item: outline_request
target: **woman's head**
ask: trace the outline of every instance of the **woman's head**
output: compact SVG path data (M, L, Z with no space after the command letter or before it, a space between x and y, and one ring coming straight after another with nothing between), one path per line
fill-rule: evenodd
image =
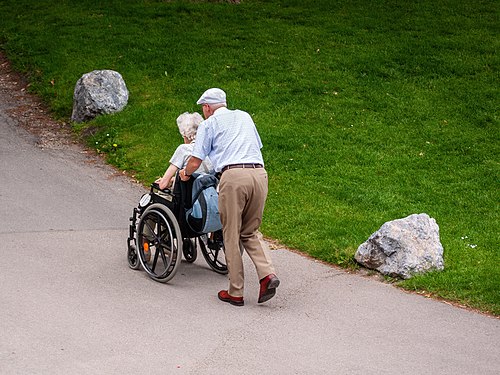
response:
M198 112L190 113L186 112L182 114L177 118L177 124L181 135L190 141L192 141L195 139L198 126L203 120L202 116Z

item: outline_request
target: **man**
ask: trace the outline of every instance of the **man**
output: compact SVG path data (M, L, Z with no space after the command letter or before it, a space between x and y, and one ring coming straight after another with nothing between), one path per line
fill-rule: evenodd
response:
M192 155L186 167L179 172L182 180L186 181L208 155L216 172L221 173L219 188L219 211L222 224L226 259L229 273L229 289L218 292L218 299L239 307L244 305L244 271L240 244L246 250L255 266L260 280L259 304L273 298L280 283L276 275L271 260L259 229L261 223L268 190L268 180L261 152L262 144L261 140L251 116L247 112L227 109L225 92L217 88L211 88L204 92L197 102L202 108L205 119L198 128L197 139Z

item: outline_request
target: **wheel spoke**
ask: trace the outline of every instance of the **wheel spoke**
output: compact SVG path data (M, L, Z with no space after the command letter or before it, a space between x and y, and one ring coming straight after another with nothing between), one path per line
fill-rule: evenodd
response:
M218 256L220 249L215 250L213 251L214 253L214 260L216 261L218 260Z
M163 251L163 246L160 246L159 249L160 254L163 261L164 267L167 268L168 262L167 258L166 257L164 249Z
M157 247L155 247L155 252L153 261L152 268L151 268L153 272L155 271L157 263L159 252Z
M158 233L158 241L161 243L169 241L167 240L173 238L170 226L168 226L167 224L166 229L163 234Z
M172 251L173 246L173 239L174 237L170 226L168 225L164 225L163 228L164 228L163 232L158 234L159 241L159 245L164 249L169 252L169 258ZM165 250L163 250L162 253L165 267L168 267L167 266L169 262L165 257Z
M157 222L156 222L152 219L150 220L145 220L145 224L149 230L149 231L153 237L156 237L155 232L155 230ZM154 227L151 226L151 222L155 223L154 224ZM147 238L147 234L145 237ZM150 240L149 237L148 240Z

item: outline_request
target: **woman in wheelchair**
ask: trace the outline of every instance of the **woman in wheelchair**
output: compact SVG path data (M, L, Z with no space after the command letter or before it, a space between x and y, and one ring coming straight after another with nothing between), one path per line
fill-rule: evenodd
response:
M199 167L196 174L201 176L197 184L194 178L187 182L182 182L179 177L177 171L185 167L190 157L199 124L203 119L199 114L186 112L177 117L177 124L184 141L176 150L163 177L156 180L151 186L150 192L141 197L138 207L134 208L130 226L127 255L129 267L136 270L142 268L154 281L167 282L175 275L183 255L184 260L191 263L196 260L198 247L211 269L220 274L227 274L222 231L206 220L200 221L195 211L203 212L202 218L215 217L220 224L218 210L214 214L215 203L208 204L217 194L218 179L216 178L210 161ZM198 197L202 198L204 209L200 210ZM205 223L201 229L195 224Z
M185 167L194 147L197 129L199 125L203 120L202 116L198 112L190 113L186 112L177 117L177 123L179 131L183 138L184 143L178 146L170 160L170 164L163 176L155 181L159 186L160 189L170 188L173 184L177 171ZM209 160L205 160L196 172L208 174L214 171Z

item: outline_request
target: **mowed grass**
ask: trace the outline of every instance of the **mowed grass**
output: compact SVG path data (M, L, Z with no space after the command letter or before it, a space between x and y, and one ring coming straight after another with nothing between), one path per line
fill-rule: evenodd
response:
M174 149L181 141L174 119L182 112L200 110L194 103L207 87L220 87L228 93L229 107L244 109L253 115L264 143L263 151L270 178L270 190L262 229L265 235L320 259L356 269L353 256L358 246L386 221L424 212L436 219L445 251L445 270L398 283L401 287L426 293L500 315L499 184L499 9L498 1L424 0L414 2L357 0L347 2L319 0L245 1L238 5L220 1L47 1L4 0L0 4L0 43L17 70L24 72L31 81L31 88L49 104L55 116L66 122L71 114L73 87L82 74L97 69L114 69L123 75L131 95L127 108L118 114L99 118L76 129L113 164L133 174L146 185L163 172Z

